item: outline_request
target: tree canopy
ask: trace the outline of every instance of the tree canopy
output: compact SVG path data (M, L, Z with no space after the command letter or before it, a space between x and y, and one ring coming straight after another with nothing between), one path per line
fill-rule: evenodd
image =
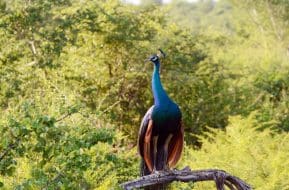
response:
M160 47L166 52L167 56L161 68L162 81L169 95L182 109L186 144L184 154L178 166L188 165L192 168L211 167L225 169L248 182L256 189L289 189L288 175L289 87L289 2L284 0L263 0L258 2L251 0L219 0L218 2L206 0L193 3L177 0L167 4L148 2L135 6L116 0L101 1L79 0L0 0L0 188L8 189L120 189L119 184L138 176L139 158L135 147L140 121L146 111L153 103L150 85L152 65L143 61ZM175 189L209 189L211 183L200 186L192 184L175 184Z

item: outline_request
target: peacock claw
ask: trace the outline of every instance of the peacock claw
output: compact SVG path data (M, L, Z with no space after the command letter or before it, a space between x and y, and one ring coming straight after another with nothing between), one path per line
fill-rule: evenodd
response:
M160 172L158 170L154 169L153 168L152 174L159 174Z
M161 171L159 171L155 169L152 171L152 174L157 175L155 176L160 177L161 175Z
M166 165L163 170L165 172L169 172L170 170L170 168Z

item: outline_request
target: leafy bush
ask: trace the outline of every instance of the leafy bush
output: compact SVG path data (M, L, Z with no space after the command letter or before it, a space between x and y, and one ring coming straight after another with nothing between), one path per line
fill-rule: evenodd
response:
M201 136L202 148L199 150L194 150L190 147L186 147L181 163L181 166L189 165L193 169L215 168L224 170L242 179L251 184L254 189L266 189L270 190L285 189L289 187L288 177L289 177L288 169L289 165L288 156L289 141L288 140L289 136L287 133L281 134L277 134L269 129L261 131L258 129L262 126L256 118L256 113L255 113L246 118L243 118L239 116L230 117L228 126L227 126L225 131L215 129L205 134L207 137ZM195 189L214 189L214 183L208 182L194 184Z
M189 164L192 168L217 167L224 169L248 181L258 189L288 189L286 168L288 164L285 159L287 157L289 121L288 112L288 41L289 37L288 22L288 2L280 0L261 1L257 3L251 0L242 1L224 0L217 3L208 0L192 4L182 1L176 1L170 5L151 5L147 0L145 6L132 6L117 0L101 1L51 0L0 0L0 179L0 187L5 189L117 189L119 183L138 176L138 159L135 148L138 128L142 117L146 111L153 103L150 83L152 64L144 63L144 59L161 47L167 54L167 58L162 60L161 75L164 86L169 94L181 107L185 129L187 146L181 165ZM196 184L189 184L190 187L209 187ZM188 184L181 184L184 189L189 189Z

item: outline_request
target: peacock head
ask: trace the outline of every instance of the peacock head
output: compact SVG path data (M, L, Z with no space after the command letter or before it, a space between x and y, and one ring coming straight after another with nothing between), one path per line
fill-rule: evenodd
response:
M155 64L159 64L159 56L155 54L151 55L148 59L150 61L154 63Z
M159 54L154 54L150 56L147 60L153 62L155 64L159 64L160 63L159 60L160 62L160 57L166 58L165 57L166 55L165 54L161 49L157 49L159 50Z

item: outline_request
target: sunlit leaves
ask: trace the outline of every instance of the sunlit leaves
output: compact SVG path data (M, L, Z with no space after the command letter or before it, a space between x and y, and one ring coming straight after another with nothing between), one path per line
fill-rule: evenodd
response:
M236 175L248 182L255 189L266 189L271 190L286 189L289 184L287 179L289 174L286 170L289 166L288 158L288 134L272 134L273 132L267 129L261 132L259 130L263 124L255 119L255 114L252 114L246 118L239 117L241 116L230 117L230 121L225 131L217 130L213 130L207 135L211 137L210 139L201 137L203 146L201 150L186 149L185 152L182 164L183 166L190 165L193 169L210 168L214 168L223 169ZM208 189L213 188L214 184L204 183L196 184L196 189Z
M193 168L212 166L235 171L238 176L253 176L252 184L270 184L272 188L280 189L287 185L285 179L287 174L280 163L286 164L286 137L284 130L289 131L288 65L287 46L286 42L288 30L283 19L288 15L285 11L288 3L281 1L268 1L256 4L252 1L239 1L235 3L220 1L213 8L208 0L197 4L178 3L170 11L167 6L148 5L140 7L123 4L116 0L105 1L73 0L18 0L12 1L0 0L0 150L0 186L9 189L117 189L119 183L134 178L138 175L138 156L134 147L140 122L145 112L154 103L150 87L152 64L144 61L147 57L162 47L168 56L162 60L161 71L162 82L170 97L181 106L187 146L184 159L180 164L192 164ZM283 134L272 134L266 128L271 128ZM196 152L191 149L191 145L203 148ZM172 18L167 15L174 12L179 14ZM206 138L196 138L200 134L204 134ZM254 117L247 117L254 111ZM190 19L178 20L185 16ZM211 128L223 129L218 132ZM242 117L231 117L235 115L242 115ZM249 155L244 157L239 152Z

